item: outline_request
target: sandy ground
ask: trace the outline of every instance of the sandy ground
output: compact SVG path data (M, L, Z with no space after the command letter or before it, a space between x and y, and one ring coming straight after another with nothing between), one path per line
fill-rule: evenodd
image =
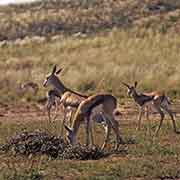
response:
M0 103L0 121L11 121L13 122L21 120L30 120L35 119L33 120L43 119L47 119L47 113L46 113L43 105L33 104L24 103L12 104L8 104ZM131 101L129 101L124 104L119 106L119 109L122 114L123 115L119 118L125 123L125 121L137 121L138 113L138 107ZM177 102L173 102L171 106L170 106L175 115L176 118L179 118L180 114L180 101L175 101ZM150 119L157 119L160 117L159 116L153 108L150 117ZM58 115L60 119L62 116L62 112L59 112Z

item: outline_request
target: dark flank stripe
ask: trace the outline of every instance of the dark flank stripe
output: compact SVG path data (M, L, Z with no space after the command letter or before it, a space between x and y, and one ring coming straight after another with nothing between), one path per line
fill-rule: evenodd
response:
M145 105L144 104L153 100L154 96L149 96L142 94L141 95L140 93L139 98L138 100L134 100L141 106Z
M115 105L117 102L115 97L109 94L98 94L100 95L96 95L88 99L92 101L88 101L87 104L86 109L88 110L84 113L91 113L92 110L97 106L103 103L104 103L104 101L109 99L114 100Z

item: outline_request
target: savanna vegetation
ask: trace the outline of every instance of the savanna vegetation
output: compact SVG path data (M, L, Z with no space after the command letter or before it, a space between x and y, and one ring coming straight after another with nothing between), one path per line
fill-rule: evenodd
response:
M177 103L180 96L180 40L179 36L180 30L180 0L108 0L56 0L46 1L25 5L15 5L0 7L0 69L1 73L0 80L0 142L4 143L8 137L25 129L30 130L47 128L46 118L39 109L31 104L44 97L47 90L42 87L42 81L55 63L64 69L59 76L64 83L71 88L86 94L92 94L96 92L109 92L115 95L118 99L122 113L121 129L124 138L130 137L135 139L135 144L126 144L127 154L115 155L96 161L76 161L53 159L46 156L31 156L27 157L0 153L0 179L98 179L160 179L180 179L180 155L179 136L173 133L171 124L167 121L164 125L159 136L155 139L147 133L148 126L146 122L142 131L135 131L137 115L136 107L127 100L126 89L121 85L121 81L133 83L136 79L139 83L138 87L139 91L162 90ZM28 81L32 81L39 84L39 91L35 97L31 92L21 93L20 84ZM159 116L153 115L152 132L158 123ZM50 131L54 134L59 134L55 123ZM178 126L180 128L178 112L179 106L175 107ZM97 128L95 132L99 135L102 130ZM84 132L82 128L81 139Z

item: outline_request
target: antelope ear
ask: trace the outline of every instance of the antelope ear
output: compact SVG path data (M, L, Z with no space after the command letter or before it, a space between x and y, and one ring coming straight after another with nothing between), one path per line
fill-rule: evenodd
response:
M66 125L64 125L65 129L69 132L73 131Z
M61 68L57 71L56 72L57 76L62 70L62 68Z
M134 85L135 89L136 87L138 83L139 82L135 81Z
M54 65L52 72L53 75L56 71L56 65Z

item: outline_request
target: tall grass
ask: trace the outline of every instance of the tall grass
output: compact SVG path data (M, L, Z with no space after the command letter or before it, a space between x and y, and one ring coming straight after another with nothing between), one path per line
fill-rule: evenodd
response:
M55 41L46 41L45 43L31 42L24 45L16 45L10 44L0 48L0 67L1 71L0 82L0 87L1 99L19 99L17 95L17 88L19 83L29 80L33 80L41 85L45 75L51 71L53 64L57 64L58 66L63 68L63 70L59 77L66 85L73 89L86 93L92 93L102 91L111 92L117 96L122 97L126 96L125 89L121 84L121 80L131 84L136 80L139 82L138 91L147 90L163 90L171 96L176 96L177 98L180 94L180 65L179 61L180 57L180 50L179 52L180 41L179 37L175 35L169 34L164 35L148 31L141 36L142 33L120 31L118 30L112 30L111 32L105 35L85 38L74 38L70 37ZM44 94L44 89L40 88L40 95Z

